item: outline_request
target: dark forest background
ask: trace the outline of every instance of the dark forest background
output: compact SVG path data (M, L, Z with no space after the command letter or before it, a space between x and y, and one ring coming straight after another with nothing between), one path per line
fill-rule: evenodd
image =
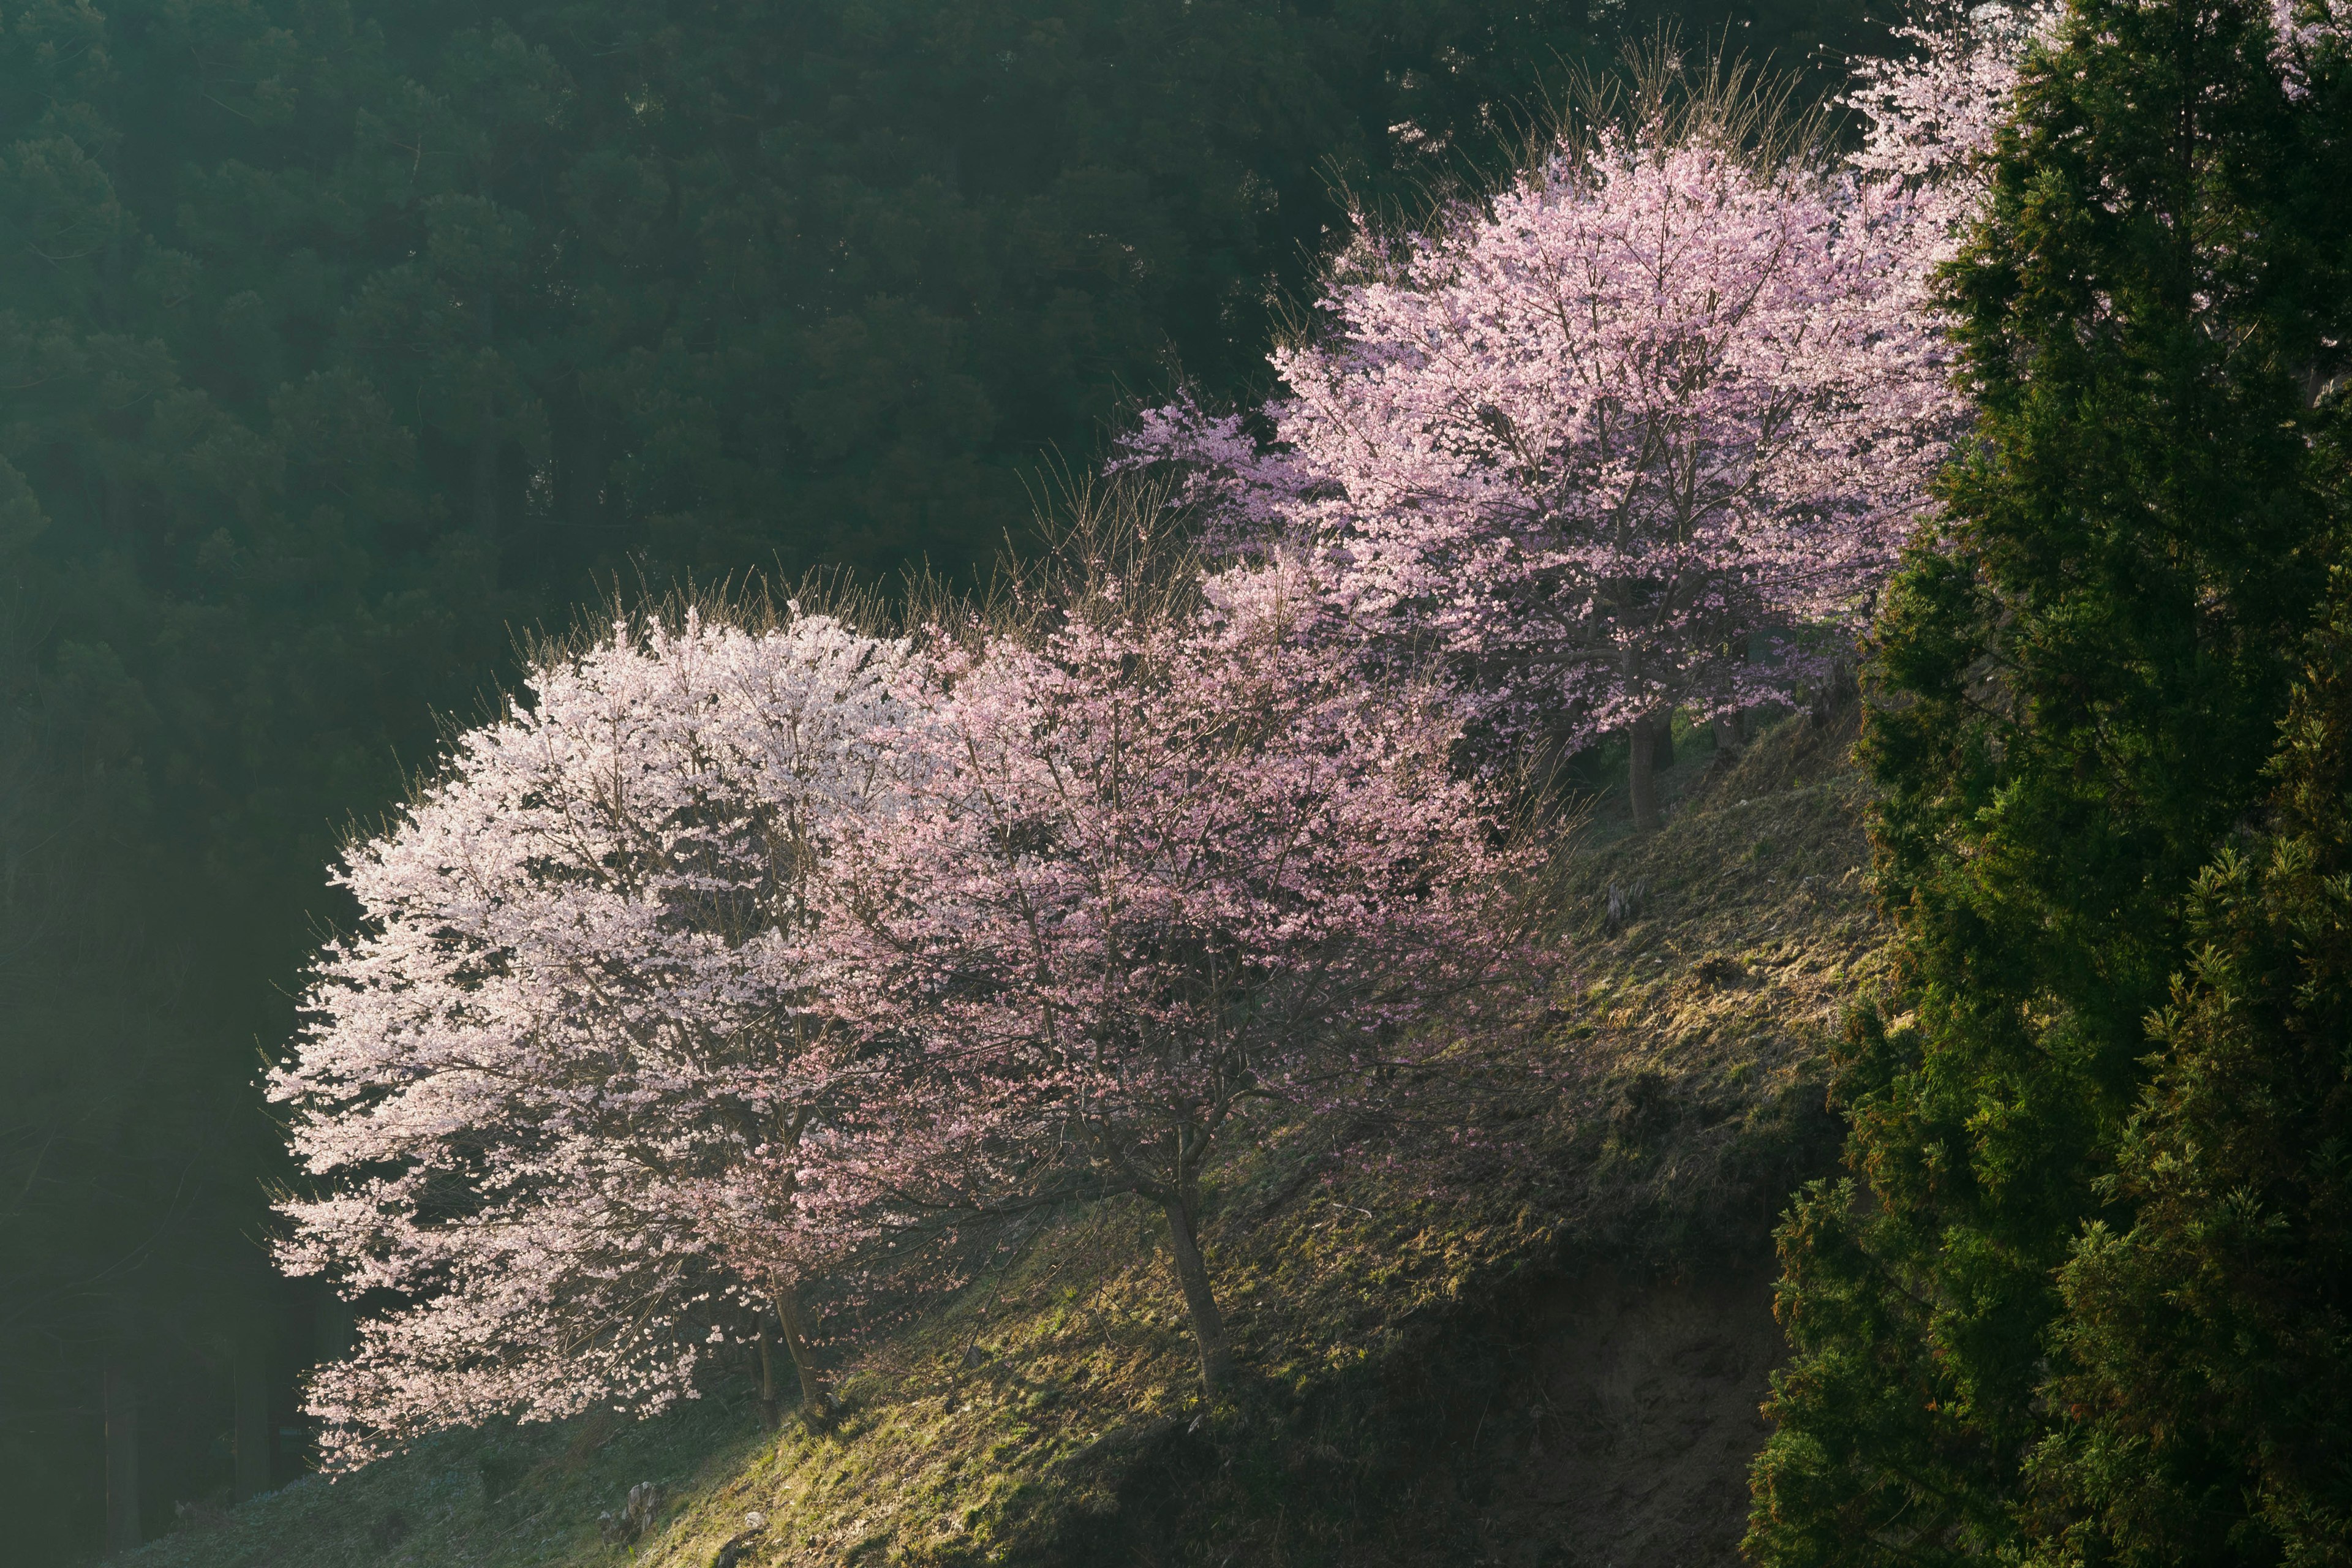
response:
M1662 14L1559 0L531 0L499 10L431 0L29 0L0 6L0 1509L15 1563L72 1561L99 1550L106 1486L105 1412L130 1419L144 1533L168 1527L174 1504L283 1485L306 1464L294 1378L350 1331L332 1303L272 1276L262 1242L280 1143L255 1085L289 1035L305 952L341 916L323 878L342 833L395 803L447 720L477 717L512 672L518 638L641 588L838 564L883 579L913 563L971 576L1024 529L1041 472L1090 463L1120 410L1186 376L1228 397L1263 386L1264 356L1355 195L1399 204L1496 165L1576 63L1665 19L1828 79L1867 29L1850 0Z

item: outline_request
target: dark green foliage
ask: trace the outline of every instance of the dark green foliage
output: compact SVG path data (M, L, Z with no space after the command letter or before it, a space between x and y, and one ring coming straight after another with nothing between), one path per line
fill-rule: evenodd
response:
M2335 402L2315 409L2309 392L2342 330L2345 168L2332 110L2294 110L2269 63L2266 7L2227 0L2086 1L2021 90L2019 121L2000 143L1990 216L1948 279L1982 426L1944 487L1945 521L1893 585L1874 655L1864 757L1882 794L1873 823L1879 893L1898 929L1896 1015L1856 1019L1835 1093L1851 1120L1848 1181L1809 1187L1782 1227L1782 1312L1798 1357L1775 1384L1776 1435L1758 1463L1749 1551L1772 1565L1960 1561L2014 1544L2025 1462L2051 1428L2043 1387L2071 1364L2049 1333L2062 1305L2055 1275L2086 1220L2128 1221L2129 1198L2100 1185L2147 1073L2145 1022L2189 952L2181 902L2198 871L2255 803L2294 671L2342 525Z
M2277 786L2261 836L2224 849L2197 879L2189 902L2189 964L2154 1023L2155 1074L2125 1132L2104 1193L2133 1219L2090 1226L2058 1279L2066 1310L2054 1340L2063 1355L2051 1393L2065 1417L2036 1456L2037 1495L2053 1563L2333 1563L2352 1560L2352 575L2339 572L2333 614L2310 644L2306 685L2294 696L2273 768Z

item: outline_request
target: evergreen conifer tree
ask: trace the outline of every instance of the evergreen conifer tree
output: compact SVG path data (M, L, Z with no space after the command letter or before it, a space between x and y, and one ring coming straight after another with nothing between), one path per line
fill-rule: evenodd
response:
M2158 1064L2102 1192L2135 1215L2127 1228L2095 1221L2059 1277L2065 1310L2055 1334L2064 1369L2051 1389L2063 1419L2035 1457L2032 1519L2053 1563L2323 1563L2352 1560L2352 572L2338 569L2331 615L2312 638L2305 683L2295 694L2273 766L2276 787L2259 838L2225 847L2198 879L2188 907L2192 957L2154 1024Z
M1782 1226L1780 1312L1797 1353L1774 1384L1774 1435L1756 1464L1748 1553L1771 1565L1960 1562L2022 1545L2027 1463L2053 1428L2049 1388L2074 1374L2057 1274L2087 1220L2128 1225L2132 1194L2101 1184L2148 1072L2146 1021L2189 951L2182 904L2197 873L2255 803L2294 670L2291 658L2319 601L2337 519L2332 405L2315 395L2341 321L2342 172L2326 94L2280 72L2269 10L2243 0L2081 0L2028 68L1994 158L1988 209L1946 282L1981 423L1943 485L1943 515L1892 586L1874 656L1864 760L1880 793L1873 824L1878 892L1897 927L1898 995L1853 1020L1833 1094L1851 1120L1846 1179L1810 1186Z

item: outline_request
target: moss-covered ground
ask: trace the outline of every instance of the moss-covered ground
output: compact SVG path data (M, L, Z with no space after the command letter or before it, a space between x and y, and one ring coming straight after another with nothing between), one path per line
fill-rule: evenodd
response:
M1662 831L1634 837L1598 815L1574 855L1570 977L1537 1046L1542 1092L1519 1092L1496 1137L1470 1145L1292 1126L1219 1172L1204 1236L1247 1374L1238 1397L1206 1405L1153 1214L1122 1200L1038 1215L1001 1236L961 1291L845 1357L845 1413L830 1429L762 1431L749 1390L724 1390L658 1419L455 1432L337 1482L312 1479L230 1510L195 1510L182 1531L120 1561L143 1568L523 1568L527 1564L755 1568L845 1563L1401 1563L1519 1560L1495 1536L1535 1420L1506 1395L1526 1358L1530 1307L1551 1283L1602 1265L1633 1278L1763 1268L1771 1221L1793 1187L1835 1157L1822 1067L1843 1003L1878 973L1880 929L1863 891L1859 783L1843 763L1851 728L1798 717L1725 757L1695 739L1668 779L1676 806ZM609 1540L597 1522L641 1482L660 1489L653 1527L637 1539Z

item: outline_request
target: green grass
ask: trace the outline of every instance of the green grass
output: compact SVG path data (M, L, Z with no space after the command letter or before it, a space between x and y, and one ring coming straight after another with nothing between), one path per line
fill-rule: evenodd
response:
M186 1529L121 1561L141 1568L520 1568L532 1564L705 1568L761 1514L743 1564L1347 1563L1471 1561L1473 1518L1507 1478L1517 1418L1495 1408L1523 1347L1522 1307L1544 1281L1594 1262L1666 1272L1765 1254L1770 1220L1795 1184L1833 1157L1835 1129L1822 1105L1822 1059L1842 1001L1877 974L1880 928L1861 890L1860 784L1841 764L1848 734L1792 720L1722 766L1696 754L1675 772L1679 805L1663 831L1643 839L1592 828L1575 865L1572 979L1537 1048L1551 1077L1541 1096L1519 1095L1491 1145L1424 1142L1393 1164L1320 1127L1286 1127L1217 1173L1203 1234L1246 1375L1238 1398L1205 1406L1155 1214L1118 1200L1037 1217L952 1298L862 1348L842 1375L845 1415L829 1431L761 1432L748 1390L724 1391L657 1419L454 1432L338 1482L310 1479ZM641 1481L662 1489L656 1526L642 1542L607 1542L595 1523Z

